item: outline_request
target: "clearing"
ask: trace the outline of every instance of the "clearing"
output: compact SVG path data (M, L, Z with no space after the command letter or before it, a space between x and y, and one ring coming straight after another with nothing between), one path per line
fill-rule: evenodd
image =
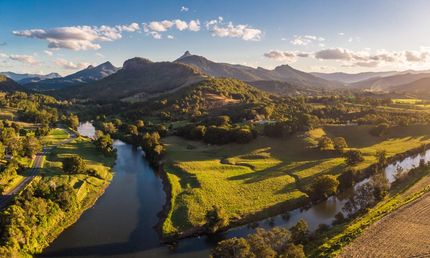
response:
M215 205L223 207L230 218L236 220L247 218L258 212L269 209L273 212L281 213L298 205L307 197L303 190L316 176L323 174L330 174L337 175L343 172L346 167L343 156L332 151L322 151L312 148L319 137L325 134L331 137L340 136L345 138L351 148L358 149L363 152L365 160L356 166L359 170L367 167L376 161L375 153L380 150L386 150L389 157L420 146L424 143L430 143L430 133L427 126L417 126L391 128L390 134L384 137L374 137L369 134L370 126L331 126L282 139L277 139L260 136L249 144L208 145L201 142L191 141L176 137L169 137L163 140L167 147L164 169L172 187L171 209L163 225L163 233L167 235L188 230L192 228L202 226L205 222L205 213Z

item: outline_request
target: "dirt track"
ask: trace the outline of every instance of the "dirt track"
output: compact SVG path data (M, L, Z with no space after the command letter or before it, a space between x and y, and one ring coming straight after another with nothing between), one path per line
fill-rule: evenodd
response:
M430 257L430 192L416 201L407 205L387 216L380 221L371 226L359 237L344 249L340 257L391 257Z

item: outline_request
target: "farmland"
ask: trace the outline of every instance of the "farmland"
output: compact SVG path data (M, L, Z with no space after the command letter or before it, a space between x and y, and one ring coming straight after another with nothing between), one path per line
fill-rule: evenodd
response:
M239 221L263 210L271 209L275 206L280 207L276 212L280 213L295 206L308 197L305 190L315 177L324 174L340 175L347 167L341 154L331 151L323 151L316 149L315 145L320 137L324 135L331 137L344 137L351 148L359 150L363 153L364 161L356 165L356 169L363 169L376 162L376 151L386 150L389 157L420 146L424 143L430 143L430 136L426 126L416 125L405 127L393 127L388 135L381 137L375 137L369 134L370 126L329 126L280 139L275 139L262 136L247 144L209 145L176 137L169 137L164 139L167 149L164 168L170 181L172 198L170 211L163 225L163 231L164 235L185 231L191 228L202 226L205 220L205 213L215 205L223 207L232 221Z

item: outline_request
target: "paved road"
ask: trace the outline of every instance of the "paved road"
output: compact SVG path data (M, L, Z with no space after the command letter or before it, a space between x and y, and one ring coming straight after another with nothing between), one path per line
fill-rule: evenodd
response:
M70 137L70 138L59 143L54 146L48 147L43 148L42 152L36 154L31 170L28 176L24 179L12 190L8 193L0 196L0 210L1 210L7 206L16 194L20 193L22 189L32 181L37 174L38 170L42 167L44 158L44 156L48 153L54 148L58 146L69 142L73 140L76 136L74 133L69 131Z

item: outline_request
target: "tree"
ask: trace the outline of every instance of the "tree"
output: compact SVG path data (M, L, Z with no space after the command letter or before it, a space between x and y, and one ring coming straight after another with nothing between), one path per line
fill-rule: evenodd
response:
M34 155L42 150L42 145L38 139L34 136L27 136L24 141L24 145L23 143L25 155L28 157L33 157Z
M135 125L128 125L127 128L127 133L133 136L137 136L139 132L138 129L139 128Z
M219 126L225 126L230 124L231 120L229 116L223 115L225 116L218 116L213 119L213 121L214 125Z
M354 177L355 171L352 169L350 169L345 171L337 177L337 179L339 182L339 188L343 190L345 190L353 186L354 181Z
M199 125L190 130L190 136L192 139L199 140L203 138L206 132L206 127L203 125Z
M333 148L333 141L327 136L322 136L318 141L318 148L321 150L329 150Z
M288 244L284 251L282 253L282 257L285 258L304 258L306 257L304 252L303 245L299 245L291 244L292 243Z
M142 129L145 125L144 120L137 120L136 123L136 125L138 129Z
M384 150L379 150L381 151L377 151L376 155L378 162L378 167L381 169L387 166L388 162L387 156L387 152Z
M239 128L241 129L236 129L234 132L234 138L235 142L240 143L247 143L253 140L254 138L253 134L251 130L247 128Z
M77 115L71 114L70 114L67 121L69 126L73 129L76 130L78 128L79 124L79 119Z
M348 148L348 145L345 139L346 138L340 137L335 137L333 140L334 149L338 152L341 153L343 153L346 148Z
M353 166L365 160L362 154L359 150L351 150L345 153L345 157L347 165Z
M67 157L63 159L63 170L67 173L72 174L76 174L84 172L86 167L85 161L79 156L75 155L76 156Z
M242 238L238 238L234 237L220 242L218 244L212 251L212 257L217 258L252 258L257 257L251 252L251 248L249 244L246 239Z
M321 175L315 179L310 188L311 190L311 198L314 200L318 200L325 199L332 195L336 193L339 185L339 183L335 176L331 175Z
M228 216L223 208L215 205L212 209L213 210L209 210L206 215L206 226L208 230L212 233L214 233L220 229L228 225L229 224L229 220Z
M297 244L303 244L307 242L309 235L309 228L307 223L304 219L300 219L295 226L294 226L290 229L291 233L291 237L294 243Z
M379 137L384 135L388 134L389 130L389 126L390 127L388 123L381 123L371 129L370 134L371 132L371 135Z

